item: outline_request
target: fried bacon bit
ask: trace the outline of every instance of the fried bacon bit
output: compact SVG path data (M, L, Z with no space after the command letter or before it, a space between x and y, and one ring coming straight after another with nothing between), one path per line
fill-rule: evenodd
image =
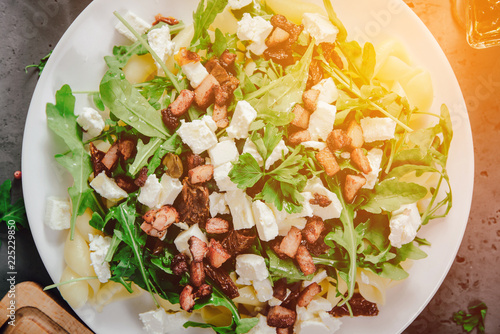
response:
M137 190L139 187L135 184L133 179L125 175L116 175L114 179L118 186L122 189L126 191L127 193L131 193Z
M308 89L317 84L323 79L323 71L318 60L313 59L310 64L309 69L309 73L308 80L306 86L307 90Z
M189 51L189 50L184 47L179 50L179 51L176 56L176 60L179 65L179 66L183 66L189 63L193 63L198 62L202 59L201 58L197 53Z
M291 258L294 258L296 254L302 238L301 233L301 232L297 227L293 226L292 227L288 233L283 239L280 244L279 248L281 252L285 254Z
M297 306L301 307L305 307L308 306L315 296L319 294L322 290L321 286L317 283L313 282L304 289L299 295L297 301Z
M194 100L197 106L203 109L207 108L211 104L214 102L215 91L215 87L219 85L219 83L213 75L209 74L194 91Z
M104 157L105 153L97 149L93 143L90 143L89 146L94 174L94 176L98 176L101 172L105 171L108 176L110 176L110 173L102 163L102 158Z
M210 74L213 75L218 82L221 85L227 81L230 80L230 76L226 70L220 63L221 62L217 61L210 64L212 65L210 70L209 71Z
M195 262L199 262L203 261L203 259L208 250L207 244L196 236L190 236L192 237L188 240L189 248L189 249L192 255L194 263Z
M179 201L178 206L180 216L183 221L190 225L198 223L200 224L204 224L210 216L209 205L209 192L207 187L202 184L196 184L194 185L190 183L189 178L186 177L183 181L183 187L181 194L178 198Z
M335 50L335 45L336 44L332 43L323 42L319 44L322 50L322 53L327 61L329 62L333 62L340 70L342 70L344 66L342 60L338 54Z
M306 276L312 274L316 271L316 268L314 264L313 259L306 247L302 245L300 245L297 250L297 252L295 258L301 270Z
M254 241L256 236L252 229L244 229L240 230L231 230L228 235L222 242L223 247L232 255L236 255L245 251L250 248Z
M288 42L290 35L289 33L282 29L278 27L275 27L268 39L265 41L266 45L270 48L275 47L286 42Z
M302 25L297 25L287 20L285 16L278 14L279 15L274 15L272 16L270 21L274 28L279 28L285 31L290 35L289 38L289 43L290 45L296 42L300 34L304 28L304 26Z
M377 316L379 312L378 308L376 303L370 302L363 298L361 294L355 293L349 301L349 305L350 305L354 316ZM335 317L349 316L350 314L346 304L339 307L335 306L330 312Z
M232 76L230 76L228 81L224 82L221 86L224 90L228 92L229 96L231 96L238 87L240 83L238 79L236 77Z
M287 287L286 278L282 278L280 279L274 283L273 292L273 297L274 297L282 301L286 298L287 291Z
M135 155L136 151L136 144L135 140L127 138L122 138L119 142L119 151L121 155L125 161L129 159Z
M327 175L331 177L335 175L336 173L340 171L340 167L337 162L335 156L328 148L325 148L317 153L316 154L316 158L320 164L321 164L325 171Z
M186 285L183 289L179 297L179 302L182 309L188 312L191 312L195 304L194 296L193 291L193 287L189 285Z
M206 284L202 284L197 290L195 294L194 293L195 298L203 298L210 295L212 292L212 286L208 284L204 283Z
M203 261L192 261L190 265L190 283L196 287L200 287L205 281L205 274Z
M116 165L118 161L119 157L119 141L116 141L108 150L105 154L101 161L104 166L105 166L107 170L111 171Z
M168 108L170 111L171 115L176 116L174 117L179 117L186 113L191 106L194 100L195 94L194 92L186 89L183 89L179 94L175 100L175 101L170 104Z
M334 129L333 131L329 133L328 137L326 142L329 149L333 152L342 148L350 145L351 143L351 139L346 133L346 132L341 129Z
M281 306L275 306L270 308L267 317L267 324L272 327L283 328L287 328L293 326L296 320L296 312L292 310L285 308Z
M291 290L290 294L286 297L286 299L282 302L280 306L284 307L291 310L295 310L296 309L297 299L299 295L300 291L299 290L300 286L297 286L297 288Z
M286 48L269 48L264 51L264 55L266 59L271 59L275 62L284 66L292 65L295 62L292 51L290 47Z
M179 21L176 19L172 17L165 17L160 14L159 14L155 16L155 20L152 25L154 26L161 22L163 22L169 25L174 25L179 24Z
M137 177L134 181L135 184L139 187L143 187L147 179L148 175L148 168L146 167L142 167Z
M350 146L353 148L360 148L364 144L364 140L363 133L361 126L355 121L351 121L346 131L347 136L350 137L351 141Z
M271 249L275 252L278 257L283 260L288 259L288 256L280 250L280 245L283 238L284 237L278 237L271 241L270 240L270 245Z
M327 233L323 232L315 243L311 244L307 242L305 246L312 255L317 256L327 253L330 248L324 241L326 234Z
M358 167L362 172L366 174L370 173L372 169L371 170L370 162L364 152L363 149L359 148L355 148L351 153L351 158L354 165Z
M225 233L229 231L229 222L221 218L211 218L209 219L208 219L205 225L205 229L207 233L214 234L221 234Z
M226 107L229 101L230 96L228 91L226 90L221 86L216 86L214 91L215 97L215 105L221 107Z
M307 129L309 125L309 120L310 116L309 112L300 105L296 104L293 109L292 112L293 112L295 117L294 118L290 124L291 124L298 128L303 129Z
M169 226L179 221L179 215L177 211L174 207L169 205L166 205L161 208L157 210L151 210L146 213L143 217L144 221L141 226L141 229L147 234L151 236L156 237L162 240L165 238L166 233Z
M294 146L298 145L303 142L311 140L311 136L309 131L307 130L302 130L289 135L288 142L289 140L290 145Z
M293 334L293 327L290 327L286 328L276 328L276 333L279 334Z
M205 263L204 266L205 272L208 277L215 282L218 287L230 298L233 299L239 296L238 288L225 270L218 268L213 267L209 264Z
M173 131L174 130L179 126L179 118L174 116L169 108L166 108L161 110L162 120L165 126L169 129Z
M187 169L190 170L196 168L197 166L204 165L205 163L205 159L199 155L189 152L186 156Z
M320 91L315 89L312 89L305 91L302 96L302 98L304 105L305 109L306 109L311 112L314 112L317 108L318 99L320 94Z
M230 258L231 258L231 256L222 246L217 240L213 239L210 240L210 245L208 249L208 252L207 257L210 263L213 267L218 268L226 261Z
M352 203L358 191L366 184L366 180L363 176L357 175L347 175L346 178L344 188L344 194L345 198L348 203Z
M332 202L326 195L322 195L317 193L315 193L313 194L314 198L309 201L311 205L312 204L314 205L318 205L321 207L328 207Z
M313 244L317 241L319 237L324 230L325 228L323 220L319 217L318 216L315 216L311 217L307 217L307 221L306 225L302 231L302 235L303 237L308 243Z
M235 53L232 53L227 50L225 50L220 57L220 62L221 64L226 70L231 72L233 70L233 66L237 56Z
M178 253L180 254L175 255L171 263L171 267L173 274L179 276L188 271L188 269L187 258L185 254L181 253Z
M208 164L210 165L204 165L198 166L188 171L188 175L191 184L195 184L202 183L209 181L212 177L213 175L214 169L213 165Z

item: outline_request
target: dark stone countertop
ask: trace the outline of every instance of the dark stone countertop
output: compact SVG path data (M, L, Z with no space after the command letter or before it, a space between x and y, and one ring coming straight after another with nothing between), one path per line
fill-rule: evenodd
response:
M500 145L500 110L498 100L500 93L500 47L483 50L474 50L466 44L463 31L453 20L450 7L450 0L404 0L421 18L434 35L445 52L455 72L467 103L474 141L475 153L475 186L469 223L460 249L453 265L442 286L426 308L404 333L461 333L462 329L451 320L453 312L464 309L479 301L484 301L489 307L486 323L486 333L500 332L500 292L496 284L500 273L499 265L500 225L496 223L500 218L500 194L497 189L500 178L500 158L496 150ZM24 69L26 65L36 63L52 49L69 25L90 1L53 0L29 1L0 0L0 30L2 34L0 54L0 182L8 178L13 179L13 172L21 168L21 151L24 123L33 91L37 82L37 74L32 68L25 74ZM52 283L40 259L28 230L20 230L16 236L18 282L32 280L44 286ZM0 230L2 245L0 249L1 267L0 295L5 294L8 289L4 257L6 257L6 230L4 225ZM13 188L14 199L21 196L21 181L15 180ZM68 308L56 291L52 290L51 295Z

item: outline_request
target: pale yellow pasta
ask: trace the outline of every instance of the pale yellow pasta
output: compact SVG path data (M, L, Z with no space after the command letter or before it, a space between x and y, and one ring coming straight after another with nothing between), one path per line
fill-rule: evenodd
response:
M65 243L64 250L64 258L68 266L77 274L82 277L96 276L90 259L90 253L88 245L84 239L77 230L75 231L73 240L70 240L68 232L68 237ZM94 293L98 293L97 292L101 283L96 279L88 280L88 284L90 284Z
M429 110L432 104L434 98L432 80L429 71L424 71L409 79L406 83L402 83L402 86L405 91L407 97L411 107L416 107L420 111L424 112Z
M376 303L380 305L384 305L386 298L386 291L388 287L392 280L385 278L381 277L370 271L365 269L358 268L357 272L356 281L357 282L360 294L367 300L371 302Z
M342 295L346 293L348 288L346 283L343 279L338 276L339 280L338 282L338 286L337 287L337 283L334 278L328 277L329 282L328 291L326 297L327 300L333 305L337 305L342 298ZM337 288L341 295L337 296L337 294Z
M232 321L232 315L230 311L226 307L218 306L204 306L200 311L201 316L205 322L220 327L225 326L229 326Z
M300 0L265 0L265 2L275 13L279 13L285 16L287 19L296 24L302 24L302 19L303 13L318 13L326 15L325 10L321 7L315 4L308 2Z
M72 308L78 308L83 306L87 302L89 294L89 286L88 281L78 281L59 286L59 290L62 296L68 303ZM68 266L66 266L61 276L60 282L64 282L75 279L81 277L76 273Z
M214 21L210 27L211 30L214 31L219 28L223 34L235 34L237 30L238 26L238 20L234 16L230 10L230 6L227 6L224 11L217 16Z
M111 146L111 143L107 141L101 140L97 140L93 142L93 143L97 149L103 152L107 152Z
M132 284L132 288L133 292L129 293L122 284L113 281L109 281L101 285L101 287L92 299L92 304L97 311L100 312L102 311L103 307L115 301L127 299L136 297L142 294L144 290L143 290L133 283ZM157 298L158 301L163 299Z
M263 307L264 303L260 302L257 297L254 288L251 286L245 286L243 287L238 289L240 295L234 299L233 300L235 303L247 305Z
M126 79L132 84L142 83L155 75L157 70L154 60L149 53L144 55L134 55L129 59L127 63L123 69Z
M92 216L92 211L88 207L85 212L80 217L79 215L76 219L76 228L77 230L86 242L88 243L90 242L89 238L89 234L96 235L102 235L102 232L96 229L89 225L89 222Z
M169 301L164 299L160 297L157 297L157 299L162 308L163 308L167 311L173 312L177 312L182 311L182 310L179 303L175 304L170 303Z
M399 81L413 74L414 69L409 65L405 62L399 58L393 55L387 57L386 61L382 64L376 75L377 79L387 83L394 81Z
M393 56L399 59L409 65L411 64L409 54L406 47L400 42L396 40L392 39L388 39L381 43L376 46L376 61L375 74L377 74L381 67L385 62L389 56Z

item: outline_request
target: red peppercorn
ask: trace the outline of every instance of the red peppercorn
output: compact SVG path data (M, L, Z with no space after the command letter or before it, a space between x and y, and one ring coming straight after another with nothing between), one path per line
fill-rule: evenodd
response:
M18 180L20 180L22 178L22 174L21 171L15 171L14 174L14 178Z

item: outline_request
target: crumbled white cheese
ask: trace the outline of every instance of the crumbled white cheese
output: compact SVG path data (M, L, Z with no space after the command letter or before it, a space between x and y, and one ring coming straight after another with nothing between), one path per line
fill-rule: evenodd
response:
M191 236L195 236L204 242L208 244L208 241L205 235L201 230L197 224L193 224L189 229L182 232L175 238L174 243L178 251L187 255L191 258L191 253L189 250L189 246L188 242Z
M169 57L173 55L175 48L175 43L171 41L171 36L170 32L169 25L163 25L162 27L155 29L150 30L147 35L149 44L151 48L158 56L162 60L163 64ZM156 66L160 69L162 68L157 62Z
M225 140L221 141L213 147L208 151L211 160L211 164L215 167L217 167L225 163L238 160L239 154L234 140Z
M268 169L276 162L282 158L282 156L288 154L289 150L284 141L285 140L281 140L278 144L273 150L266 161L265 168Z
M71 216L71 204L69 199L65 198L51 196L47 198L44 222L47 226L54 230L62 230L70 228Z
M318 284L328 277L326 270L320 269L322 270L318 271L312 279L311 281L303 281L302 285L303 285L304 288L308 286L313 283L318 283Z
M330 334L335 332L339 329L341 325L341 321L331 315L325 311L321 311L317 312L317 316L303 307L297 307L297 320L294 326L294 333L301 334L307 334L311 333L318 334L322 333L326 334Z
M272 210L269 206L262 201L256 199L252 204L253 213L258 234L259 238L263 241L269 241L274 239L278 234L278 225L276 219Z
M330 43L335 43L336 38L339 31L338 28L333 25L328 18L320 14L316 13L304 13L303 15L302 24L304 25L304 29L309 35L315 39L316 46L323 42Z
M184 330L183 324L189 320L190 314L184 311L181 311L173 313L168 313L162 308L157 308L159 309L139 314L139 318L143 323L145 331L149 334L161 334L178 333Z
M182 190L183 186L179 179L173 178L166 174L162 175L160 183L162 187L162 191L159 200L158 207L165 205L172 205L179 194Z
M265 43L266 39L272 31L273 27L270 22L259 16L253 17L253 19L249 13L244 13L242 19L238 22L237 37L242 41L251 41L251 44L246 48L256 55L261 55L267 48Z
M160 198L162 195L163 188L157 178L155 174L152 174L148 176L143 187L141 187L139 196L138 197L138 201L143 204L150 208L154 208L159 207Z
M323 184L321 180L317 177L313 177L307 181L306 188L305 186L304 191L312 193L314 195L315 193L326 196L331 202L328 206L324 207L315 204L311 204L313 214L320 217L324 220L336 218L339 218L342 210L342 206L336 194L328 190Z
M369 161L371 169L371 172L367 174L362 173L366 180L366 182L363 188L368 189L373 189L376 183L379 174L381 170L380 166L382 161L383 151L378 148L374 148L367 152L367 158Z
M203 119L198 119L191 122L185 122L185 120L181 120L181 125L177 131L177 134L181 137L182 141L190 147L194 154L200 154L216 145L217 143L217 138L214 132L211 127L211 124L209 124Z
M229 173L233 167L232 163L231 162L227 162L227 163L221 165L215 168L214 167L214 172L213 177L220 191L233 191L238 190L237 185L231 181L230 176L229 178Z
M418 210L416 202L408 205L403 205L397 210L392 212L392 216L390 220L390 231L389 239L392 246L399 248L403 245L413 241L421 224L421 217Z
M317 109L312 113L310 117L308 130L311 136L311 140L316 141L319 139L326 141L329 133L332 131L334 125L336 113L336 107L320 100L317 105Z
M210 211L210 213L212 217L216 217L217 214L226 214L230 213L227 203L225 199L225 194L220 193L216 192L213 192L213 193L209 195Z
M107 199L111 201L118 201L128 196L127 192L119 187L113 179L108 177L103 171L90 182L90 184L98 194Z
M236 263L235 270L238 275L248 280L255 281L261 281L267 279L269 273L265 263L265 259L261 256L254 254L241 254L236 257Z
M253 286L256 292L257 297L260 302L265 302L273 298L273 288L271 283L269 279L267 277L266 279L258 281L253 281Z
M89 234L89 246L91 263L98 278L101 283L106 283L111 276L110 267L109 262L104 261L107 254L111 243L111 238L106 236L96 235Z
M255 224L252 209L252 200L243 190L237 189L238 190L228 191L225 195L225 199L229 206L231 214L233 218L233 226L235 230L246 229L252 228Z
M122 17L131 25L133 29L141 35L145 33L146 31L152 27L152 25L136 15L129 11ZM126 37L133 42L137 41L137 39L132 33L122 22L118 22L114 28L121 34Z
M250 138L247 138L243 147L243 149L242 153L248 153L252 155L260 166L264 165L263 164L263 159L259 153L256 146Z
M199 61L197 62L192 62L185 64L182 67L181 65L182 71L190 82L190 84L193 88L197 88L201 83L209 74L205 67Z
M389 118L385 117L366 117L360 120L360 124L363 132L364 142L370 142L388 140L394 138L395 131L396 127L396 122Z
M307 142L303 142L300 144L306 148L309 148L320 151L325 148L327 147L326 143L317 141L305 141Z
M99 136L103 130L105 126L105 122L103 118L100 113L96 110L92 108L88 107L84 107L82 112L77 118L77 122L88 135L92 138Z
M229 0L228 3L228 5L231 9L236 10L240 9L252 3L252 0Z
M331 104L337 100L339 95L337 88L332 78L330 76L326 79L321 80L318 84L315 85L311 88L320 91L320 93L318 97L318 101L322 101L326 103Z
M328 312L332 310L333 306L327 299L319 296L315 296L313 300L311 301L307 307L307 311L313 314L317 314L321 311Z
M250 125L255 119L257 117L257 113L255 109L246 101L243 100L238 102L235 108L230 125L227 127L226 131L229 137L239 139L247 138Z

